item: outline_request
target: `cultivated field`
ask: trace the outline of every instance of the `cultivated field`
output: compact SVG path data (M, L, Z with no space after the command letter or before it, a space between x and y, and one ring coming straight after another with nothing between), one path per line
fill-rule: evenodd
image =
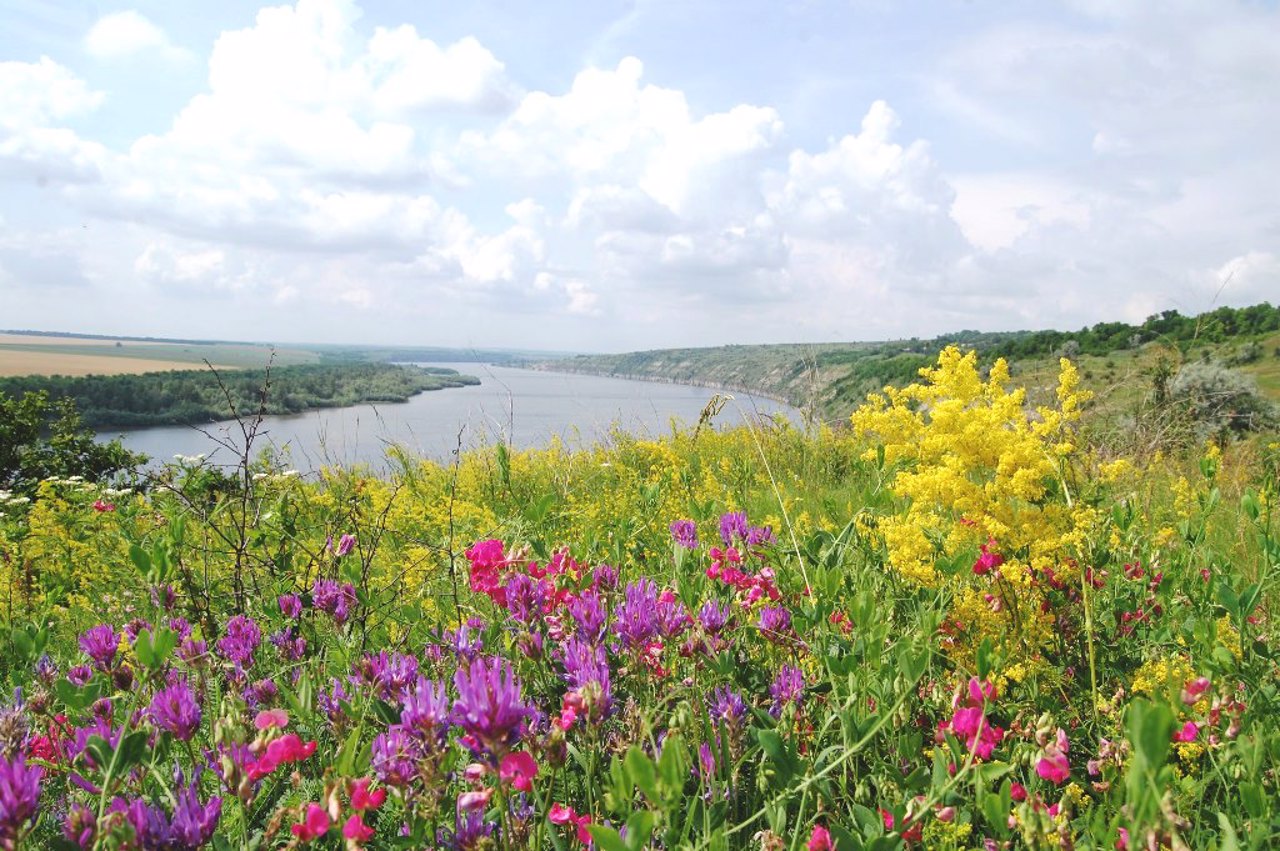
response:
M209 362L221 369L261 367L269 361L272 349L266 345L243 343L193 343L98 339L0 333L0 376L39 375L62 375L69 376L125 374L198 368ZM301 349L276 349L274 364L282 365L318 362L318 354Z

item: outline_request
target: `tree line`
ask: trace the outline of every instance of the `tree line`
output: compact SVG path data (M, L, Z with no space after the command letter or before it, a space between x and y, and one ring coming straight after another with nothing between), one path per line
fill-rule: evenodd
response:
M478 384L480 379L451 370L382 363L352 363L285 366L264 370L239 370L218 372L208 369L105 376L28 376L0 378L0 397L20 398L29 393L44 392L51 402L71 401L86 426L93 428L199 424L230 418L235 413L297 414L312 409L368 403L404 402L419 392Z

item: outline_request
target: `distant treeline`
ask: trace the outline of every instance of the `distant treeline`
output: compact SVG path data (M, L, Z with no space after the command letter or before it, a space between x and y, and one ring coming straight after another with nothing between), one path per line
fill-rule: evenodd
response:
M88 427L103 428L207 423L232 417L232 407L243 416L255 413L264 405L267 414L294 414L317 408L340 407L363 403L403 402L423 391L479 384L479 379L453 370L377 363L346 363L276 367L268 374L262 370L211 371L207 369L123 375L74 377L54 376L31 376L0 378L0 395L17 398L28 392L45 391L51 399L72 398Z

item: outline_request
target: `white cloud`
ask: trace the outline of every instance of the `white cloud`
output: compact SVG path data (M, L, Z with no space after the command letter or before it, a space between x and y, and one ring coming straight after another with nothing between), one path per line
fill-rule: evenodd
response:
M103 92L91 90L85 82L68 69L43 55L38 62L31 63L14 61L0 61L0 128L12 129L45 126L87 113L99 107L106 96Z
M164 31L149 19L135 10L125 10L107 14L98 19L84 37L84 47L89 54L99 59L120 59L151 51L157 52L167 60L178 61L192 59L191 53L174 45Z

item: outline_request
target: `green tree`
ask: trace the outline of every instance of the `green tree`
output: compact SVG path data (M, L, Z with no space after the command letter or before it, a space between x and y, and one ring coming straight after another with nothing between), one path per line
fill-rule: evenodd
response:
M83 476L87 481L100 482L124 471L131 471L147 460L146 456L126 450L118 439L105 443L96 442L92 431L84 427L74 402L69 399L50 400L47 393L37 390L12 398L0 392L0 489L29 495L40 480L53 476Z

